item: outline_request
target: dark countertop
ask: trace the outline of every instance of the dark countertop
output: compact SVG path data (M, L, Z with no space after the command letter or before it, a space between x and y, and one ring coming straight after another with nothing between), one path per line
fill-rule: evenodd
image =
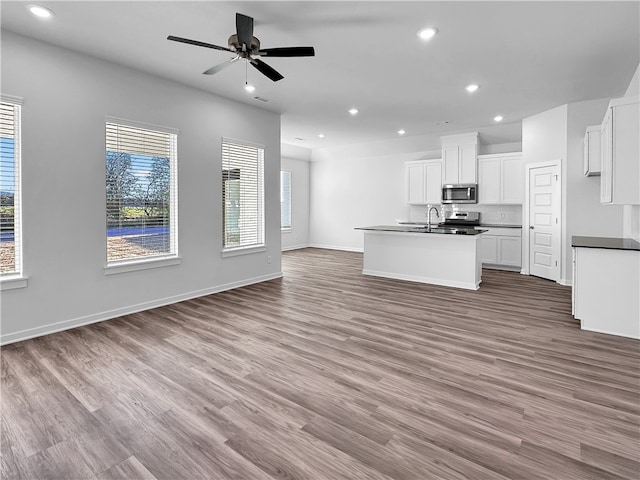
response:
M626 250L640 251L640 242L627 238L594 237L576 236L572 236L572 247L591 248Z
M378 226L358 227L355 230L376 231L384 231L391 232L412 233L439 234L462 235L477 235L485 232L487 230L480 230L472 228L456 227L457 228L433 226L429 229L426 225L379 225Z
M481 223L480 226L490 228L488 227L495 228L522 228L522 225L508 224L491 224Z
M510 224L496 224L480 223L479 227L481 228L483 227L490 228L488 227L495 228L522 228L522 225ZM398 223L401 225L417 225L426 226L428 222L418 222L404 221ZM443 224L442 223L438 223L437 226L442 228ZM431 224L435 226L437 224Z

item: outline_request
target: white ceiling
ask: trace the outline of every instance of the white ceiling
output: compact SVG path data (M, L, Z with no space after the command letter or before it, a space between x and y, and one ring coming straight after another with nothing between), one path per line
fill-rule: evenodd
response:
M2 1L1 28L137 69L282 114L282 142L305 147L316 148L397 138L397 129L404 128L409 136L476 130L491 132L485 143L520 142L520 119L569 102L623 95L640 61L640 1L459 2L269 1L256 2L179 1L40 1L57 15L48 21L33 17L25 7L28 2ZM260 39L263 48L305 45L315 46L315 58L263 58L286 77L276 84L249 67L249 81L258 87L254 94L244 92L245 66L240 61L213 77L201 72L231 57L225 52L167 41L168 34L226 46L228 36L235 32L235 12L255 17L254 35ZM427 25L437 26L439 34L427 44L417 38L417 31ZM482 85L472 96L463 89L471 81ZM496 114L505 116L502 127L491 128ZM361 113L352 118L346 111L355 105ZM252 98L256 95L270 100L267 104Z

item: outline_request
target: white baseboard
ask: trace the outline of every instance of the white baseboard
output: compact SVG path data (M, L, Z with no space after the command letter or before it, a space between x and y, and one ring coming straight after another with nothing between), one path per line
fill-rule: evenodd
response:
M572 281L567 279L561 279L556 282L564 286L572 286Z
M0 335L0 345L5 345L32 338L62 331L107 320L134 313L183 301L199 297L233 289L283 277L282 272L276 273L225 284L218 286L185 293L152 301L111 310L37 327L7 334Z
M308 247L326 249L355 252L362 253L364 252L363 248L347 247L331 245L325 245L321 244L311 243Z
M307 244L301 244L303 245L298 245L285 247L281 249L282 252L287 251L295 250L300 249L307 248L311 245Z

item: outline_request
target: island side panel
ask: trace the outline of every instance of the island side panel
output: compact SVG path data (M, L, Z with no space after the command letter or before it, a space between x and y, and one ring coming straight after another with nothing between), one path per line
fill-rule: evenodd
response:
M478 253L478 239L480 235L467 236L459 235L444 235L424 233L402 233L378 231L364 231L364 251L363 274L454 287L477 290L481 281L481 265Z

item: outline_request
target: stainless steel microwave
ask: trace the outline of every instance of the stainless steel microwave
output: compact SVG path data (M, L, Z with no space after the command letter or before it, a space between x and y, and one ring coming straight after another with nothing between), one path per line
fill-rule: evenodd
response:
M477 203L477 184L457 184L453 185L442 185L442 204L462 204Z

